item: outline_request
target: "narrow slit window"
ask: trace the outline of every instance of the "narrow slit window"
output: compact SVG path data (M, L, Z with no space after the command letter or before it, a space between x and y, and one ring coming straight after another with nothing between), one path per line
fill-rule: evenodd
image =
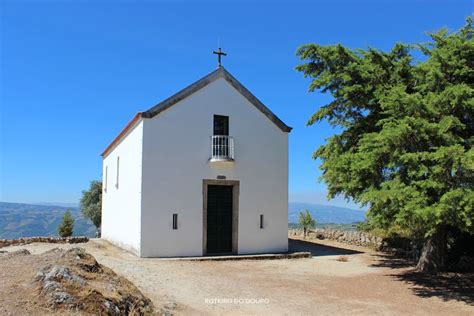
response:
M107 192L107 188L108 176L108 166L105 167L104 186L104 192Z
M264 227L263 223L264 219L264 215L262 213L260 216L260 229L263 229Z
M116 182L115 186L118 190L119 186L119 173L120 157L117 157L117 163L116 178Z
M173 225L173 230L177 230L178 228L178 214L174 213L173 216L173 220L172 227Z

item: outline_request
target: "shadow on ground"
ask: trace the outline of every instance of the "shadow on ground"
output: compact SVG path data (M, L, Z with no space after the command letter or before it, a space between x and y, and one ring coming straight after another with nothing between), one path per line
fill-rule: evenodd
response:
M414 263L409 260L392 255L383 253L378 253L373 255L371 255L375 258L375 263L371 264L372 267L390 268L394 269L405 268L412 268L414 267Z
M415 295L426 298L437 297L445 301L455 300L464 302L474 307L474 273L452 273L428 274L416 271L413 263L408 260L385 254L376 254L376 262L370 266L396 269L400 269L395 273L388 275L410 285Z
M289 248L289 252L310 252L312 256L327 256L348 255L357 254L362 252L346 249L324 245L306 241L288 238Z

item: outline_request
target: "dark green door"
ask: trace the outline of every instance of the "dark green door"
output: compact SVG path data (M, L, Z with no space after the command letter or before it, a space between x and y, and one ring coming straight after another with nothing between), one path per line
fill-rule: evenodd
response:
M228 253L232 253L232 220L233 198L233 186L215 185L208 185L207 198L207 254Z

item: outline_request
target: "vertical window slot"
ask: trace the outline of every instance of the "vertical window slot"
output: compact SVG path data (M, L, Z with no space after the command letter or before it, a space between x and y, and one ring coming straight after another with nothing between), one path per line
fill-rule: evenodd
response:
M177 230L178 228L178 214L174 213L173 216L173 222L172 224L173 230Z
M108 176L108 166L105 167L104 186L104 192L107 192L107 188Z
M119 170L120 158L118 155L117 160L117 165L116 169L117 167L116 174L116 182L115 186L118 190L119 186Z

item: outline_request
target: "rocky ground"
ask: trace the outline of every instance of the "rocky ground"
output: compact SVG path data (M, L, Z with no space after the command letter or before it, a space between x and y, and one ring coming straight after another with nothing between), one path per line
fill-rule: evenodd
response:
M474 276L469 274L462 275L450 274L427 276L418 273L404 261L360 247L343 245L334 241L324 240L313 242L290 239L291 249L295 251L310 251L314 256L310 259L257 260L249 261L196 261L161 259L145 259L139 258L102 240L94 239L82 246L96 258L99 263L112 269L135 284L142 293L151 299L157 311L182 315L194 314L203 315L228 314L303 315L468 315L474 315ZM35 265L34 269L17 264L18 273L15 268L4 273L2 269L8 265L0 260L1 282L7 274L16 274L12 278L20 281L18 287L10 280L7 286L0 285L0 298L7 293L12 299L9 304L14 311L26 301L23 294L11 294L35 290L31 287L31 279L42 265ZM33 243L25 246L8 247L1 250L15 251L21 247L26 248L34 254L39 254L56 247L70 249L77 246L66 244Z
M110 269L99 264L94 257L87 253L83 248L74 247L67 250L55 248L40 254L31 254L28 250L24 249L7 252L0 253L0 314L7 315L64 314L93 315L145 315L153 313L153 304L132 283L116 274Z

